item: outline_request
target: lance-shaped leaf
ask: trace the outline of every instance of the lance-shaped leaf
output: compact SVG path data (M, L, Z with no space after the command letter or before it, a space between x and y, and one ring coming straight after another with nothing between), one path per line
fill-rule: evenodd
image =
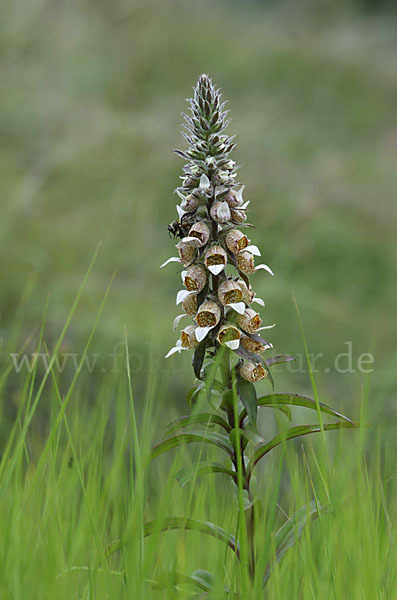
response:
M316 411L320 410L321 412L338 418L352 425L354 424L349 418L335 410L331 407L327 405L316 401L310 398L299 395L282 393L278 394L271 394L258 398L257 403L258 407L267 406L273 406L279 408L283 405L298 406L308 408ZM247 415L246 411L242 411L240 415L240 423L241 425Z
M276 355L278 356L270 357L268 358L264 361L267 366L272 366L272 365L284 363L293 361L297 360L292 356L280 355Z
M313 501L302 507L291 516L285 522L276 533L274 537L275 556L273 561L268 562L265 572L263 583L265 586L271 574L274 563L274 561L279 563L286 553L299 539L303 529L310 519L316 518L323 512L328 512L328 508L318 507L316 503Z
M216 379L217 372L222 361L224 357L225 348L221 347L218 351L217 355L206 366L204 370L204 374L206 391L208 402L211 398L212 389L216 389L219 391L219 383Z
M208 431L196 431L198 432L185 433L181 433L166 439L154 446L150 459L152 460L158 456L178 446L196 442L203 442L215 445L225 451L231 456L233 456L233 450L226 435Z
M284 406L280 404L269 402L265 404L261 404L261 399L257 399L257 404L258 408L262 406L276 409L283 413L287 417L290 422L292 418L291 409L286 405ZM239 418L239 425L241 429L247 416L247 412L245 408L241 412Z
M222 473L230 476L237 484L237 473L219 463L211 462L201 462L201 463L182 469L177 473L176 478L182 488L188 483L195 477L210 473Z
M248 473L248 479L251 475L253 469L258 462L263 457L274 448L287 440L303 436L313 433L318 433L324 430L333 430L345 428L355 428L357 424L343 421L338 421L340 422L324 424L322 428L318 425L302 425L294 427L288 429L271 440L271 441L264 445L259 447L255 452L250 462Z
M257 409L257 398L255 386L252 383L245 380L238 376L237 385L237 389L239 397L247 413L250 423L255 426L256 425Z
M239 545L234 536L219 526L210 522L188 518L178 517L166 517L166 518L145 523L143 535L145 537L165 531L178 529L196 531L212 536L223 542L231 548L238 558L240 557L240 550ZM129 543L128 541L116 540L109 545L105 552L106 559Z
M201 370L203 363L205 355L206 345L206 341L204 338L200 343L195 350L192 363L195 375L197 379L201 379Z
M211 413L199 413L188 416L184 416L173 421L167 425L167 431L165 435L168 435L193 424L199 423L204 425L211 426L216 424L222 427L229 433L232 429L230 425L219 415Z
M232 444L233 448L237 448L239 444L241 445L244 450L248 444L250 440L250 436L249 435L246 431L242 429L235 428L233 429L232 429L229 435L229 439L231 444Z
M204 382L200 382L197 384L192 388L188 391L186 399L187 399L187 403L190 407L194 406L198 399L198 397L199 393L203 390L204 386Z

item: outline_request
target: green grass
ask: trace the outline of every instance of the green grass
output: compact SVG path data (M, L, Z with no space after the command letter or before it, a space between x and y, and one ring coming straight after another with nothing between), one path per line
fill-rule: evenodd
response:
M171 149L182 145L179 115L198 75L206 70L224 90L234 119L228 132L238 134L236 156L257 227L251 236L277 277L255 276L255 290L266 302L263 320L278 323L270 337L276 351L303 357L302 368L275 368L276 391L311 395L372 427L354 431L331 432L278 448L258 472L258 493L263 500L265 516L257 528L258 561L264 565L273 546L269 530L312 498L332 506L332 512L311 523L268 581L267 599L394 599L395 595L396 533L395 349L396 247L396 59L395 14L362 14L339 3L281 3L166 0L39 2L5 2L0 35L2 90L0 97L0 279L0 598L13 599L174 598L173 593L152 590L150 583L175 570L188 574L201 567L215 573L217 581L241 589L241 573L232 553L218 541L195 532L169 532L142 539L143 522L169 515L209 519L235 533L236 500L223 475L207 475L181 490L174 476L180 467L190 465L200 449L192 446L146 464L151 445L161 439L165 423L187 412L185 395L193 379L189 352L165 362L163 357L176 340L171 324L177 312L174 301L179 279L173 267L157 268L174 251L165 226L175 218L173 191L182 165ZM60 372L38 360L31 373L16 370L9 354L55 351L61 360L68 352L78 357ZM374 352L374 373L340 373L334 366L335 355L346 351L346 341L352 341L354 361L364 352ZM316 364L314 393L293 298L297 299L309 352L325 354ZM84 274L100 241L99 254L66 330L61 334ZM259 427L268 439L285 424L263 408ZM312 422L304 409L293 408L294 423ZM106 561L106 547L121 538L123 546ZM115 278L99 319L102 299L115 271ZM126 338L130 356L130 380L125 364Z
M216 582L212 598L233 598L222 590L224 585L254 599L264 598L259 575L251 592L244 591L244 568L223 542L195 531L158 531L154 526L154 534L144 538L144 523L163 520L168 516L212 521L239 538L236 521L239 500L230 483L220 474L204 475L182 489L174 478L179 469L193 464L196 457L209 450L184 446L149 463L150 448L160 439L166 422L171 418L166 374L148 376L146 398L134 399L134 381L127 366L128 344L123 341L124 357L122 372L107 375L97 390L94 409L87 395L85 378L78 380L107 296L106 291L80 360L80 367L68 383L57 371L54 360L41 375L38 361L31 373L19 374L17 413L5 444L0 467L0 594L3 599L68 598L95 599L116 598L191 598L200 591L184 580L173 586L171 572L190 575L200 568L213 573ZM288 442L272 452L257 473L257 495L263 507L256 528L257 566L260 574L274 554L273 534L286 518L311 500L328 509L316 520L309 521L301 537L274 568L266 588L265 598L386 599L395 598L396 513L395 449L384 441L381 427L325 433L299 443ZM262 410L259 426L267 438L288 425L283 415L274 418L269 408ZM54 348L58 349L85 291L83 284ZM360 420L368 424L369 384L364 382ZM294 421L312 422L316 420L307 409L293 409ZM36 347L47 353L45 321ZM49 407L46 420L36 408L45 402ZM1 379L5 403L8 374ZM211 458L222 459L216 451L210 451Z

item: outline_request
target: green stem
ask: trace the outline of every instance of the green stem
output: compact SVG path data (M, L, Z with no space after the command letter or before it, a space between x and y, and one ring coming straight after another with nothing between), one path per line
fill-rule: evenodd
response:
M241 563L243 567L243 580L244 586L249 588L254 581L255 573L254 530L253 517L250 512L253 508L246 512L244 506L244 491L247 490L249 499L251 499L249 487L246 481L245 472L246 474L245 464L244 449L240 433L236 374L233 368L230 374L231 387L233 391L233 404L229 415L229 424L236 430L237 434L235 438L233 462L237 473L237 479L239 510L238 526L241 549Z
M230 351L228 347L223 346L220 352L223 352L220 363L220 369L223 387L226 390L231 388L230 365ZM233 427L233 423L230 423L232 427Z
M245 549L246 563L248 567L249 577L253 583L255 575L255 558L254 535L255 528L254 511L254 506L247 510L244 509L244 502L243 491L247 491L249 500L253 501L246 476L246 472L244 456L244 448L241 436L237 434L234 446L234 451L233 462L237 475L237 479L236 484L238 489L239 507L240 534L242 549L242 559L244 555L243 547ZM228 407L227 413L230 426L239 433L239 420L237 395L235 381L235 372L231 373L230 358L230 350L224 347L219 351L223 353L220 358L220 371L224 390L233 389L233 405Z

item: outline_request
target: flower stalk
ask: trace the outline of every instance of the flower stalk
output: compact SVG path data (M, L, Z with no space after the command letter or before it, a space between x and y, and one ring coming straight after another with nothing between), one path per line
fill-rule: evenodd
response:
M192 362L196 380L188 395L189 406L195 407L202 396L209 402L212 413L195 413L170 424L169 435L153 449L153 458L183 443L202 442L217 446L227 455L226 464L212 463L197 464L197 473L222 473L230 476L235 487L238 506L238 539L209 523L197 525L198 529L208 533L208 526L214 527L218 538L223 539L242 561L243 599L260 577L265 585L273 565L267 564L265 573L258 573L254 538L257 504L251 485L253 470L258 462L272 450L289 439L328 429L356 426L351 420L329 407L297 394L275 394L271 365L294 360L289 356L274 356L266 358L266 351L273 348L272 344L262 337L261 332L275 325L262 325L262 318L252 304L264 305L264 301L256 296L249 277L262 270L273 276L271 268L265 264L256 264L255 258L261 255L260 249L249 241L248 230L252 225L247 222L249 202L243 199L244 186L237 181L238 165L230 156L235 147L234 138L225 134L229 121L222 95L207 75L200 75L192 97L188 100L190 113L183 115L185 120L183 135L188 144L188 149L174 151L185 161L180 184L175 191L180 201L177 206L178 220L168 225L168 230L178 241L176 245L178 256L169 258L162 266L175 262L180 264L183 287L177 294L176 302L185 311L174 319L174 329L185 316L191 322L182 329L178 340L167 356L187 350L194 352ZM337 422L324 425L319 429L315 424L288 428L282 434L265 443L257 427L257 413L260 406L272 406L290 417L290 407L296 405L337 417ZM271 386L270 393L258 398L255 385L265 379ZM287 550L277 546L275 560L279 561ZM215 433L207 428L210 424L220 426L222 433ZM321 509L316 503L315 509L307 510L308 517ZM292 532L298 538L302 529L300 521L300 529ZM184 471L182 478L184 485L189 478ZM205 428L190 431L192 425ZM188 432L180 433L180 428L188 428Z

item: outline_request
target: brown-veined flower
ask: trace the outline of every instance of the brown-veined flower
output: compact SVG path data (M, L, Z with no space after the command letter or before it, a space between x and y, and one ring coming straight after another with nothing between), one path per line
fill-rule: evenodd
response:
M219 323L221 315L221 310L219 304L211 300L207 300L200 305L197 312L195 319L198 326L195 331L196 338L199 342L206 337L209 331L215 327Z
M182 272L182 276L183 282L187 290L191 292L199 292L205 287L207 280L205 269L199 265L195 265L190 267L185 271Z
M249 333L253 333L259 330L262 321L260 317L259 313L255 312L253 309L247 308L243 315L239 315L237 319L238 324L245 332Z
M219 245L212 245L206 252L204 256L204 261L207 268L212 274L217 275L224 269L227 264L227 254L225 250Z
M242 378L248 381L253 383L258 381L266 377L267 372L263 366L259 363L255 364L251 362L245 362L240 368L240 374Z
M227 248L234 254L237 254L243 250L249 245L249 241L246 235L244 235L240 230L234 229L227 233L225 240Z
M197 238L199 247L203 247L208 241L210 236L210 231L208 226L202 221L199 221L192 226L189 231L189 238Z
M227 202L218 200L213 203L213 204L210 210L210 214L213 220L219 223L224 223L228 222L231 218L231 211L229 206Z
M245 305L243 299L243 294L240 286L237 281L232 280L228 279L223 281L219 284L218 291L218 297L221 302L224 306L228 306L232 308L240 314L243 314L245 310Z
M240 330L232 323L226 323L221 326L217 335L217 340L221 345L225 345L233 350L235 350L239 347L241 334Z
M197 341L195 333L196 327L192 325L189 325L182 330L180 338L176 343L176 345L172 348L170 350L165 357L166 358L177 352L179 353L183 350L187 350L196 348L199 342Z

